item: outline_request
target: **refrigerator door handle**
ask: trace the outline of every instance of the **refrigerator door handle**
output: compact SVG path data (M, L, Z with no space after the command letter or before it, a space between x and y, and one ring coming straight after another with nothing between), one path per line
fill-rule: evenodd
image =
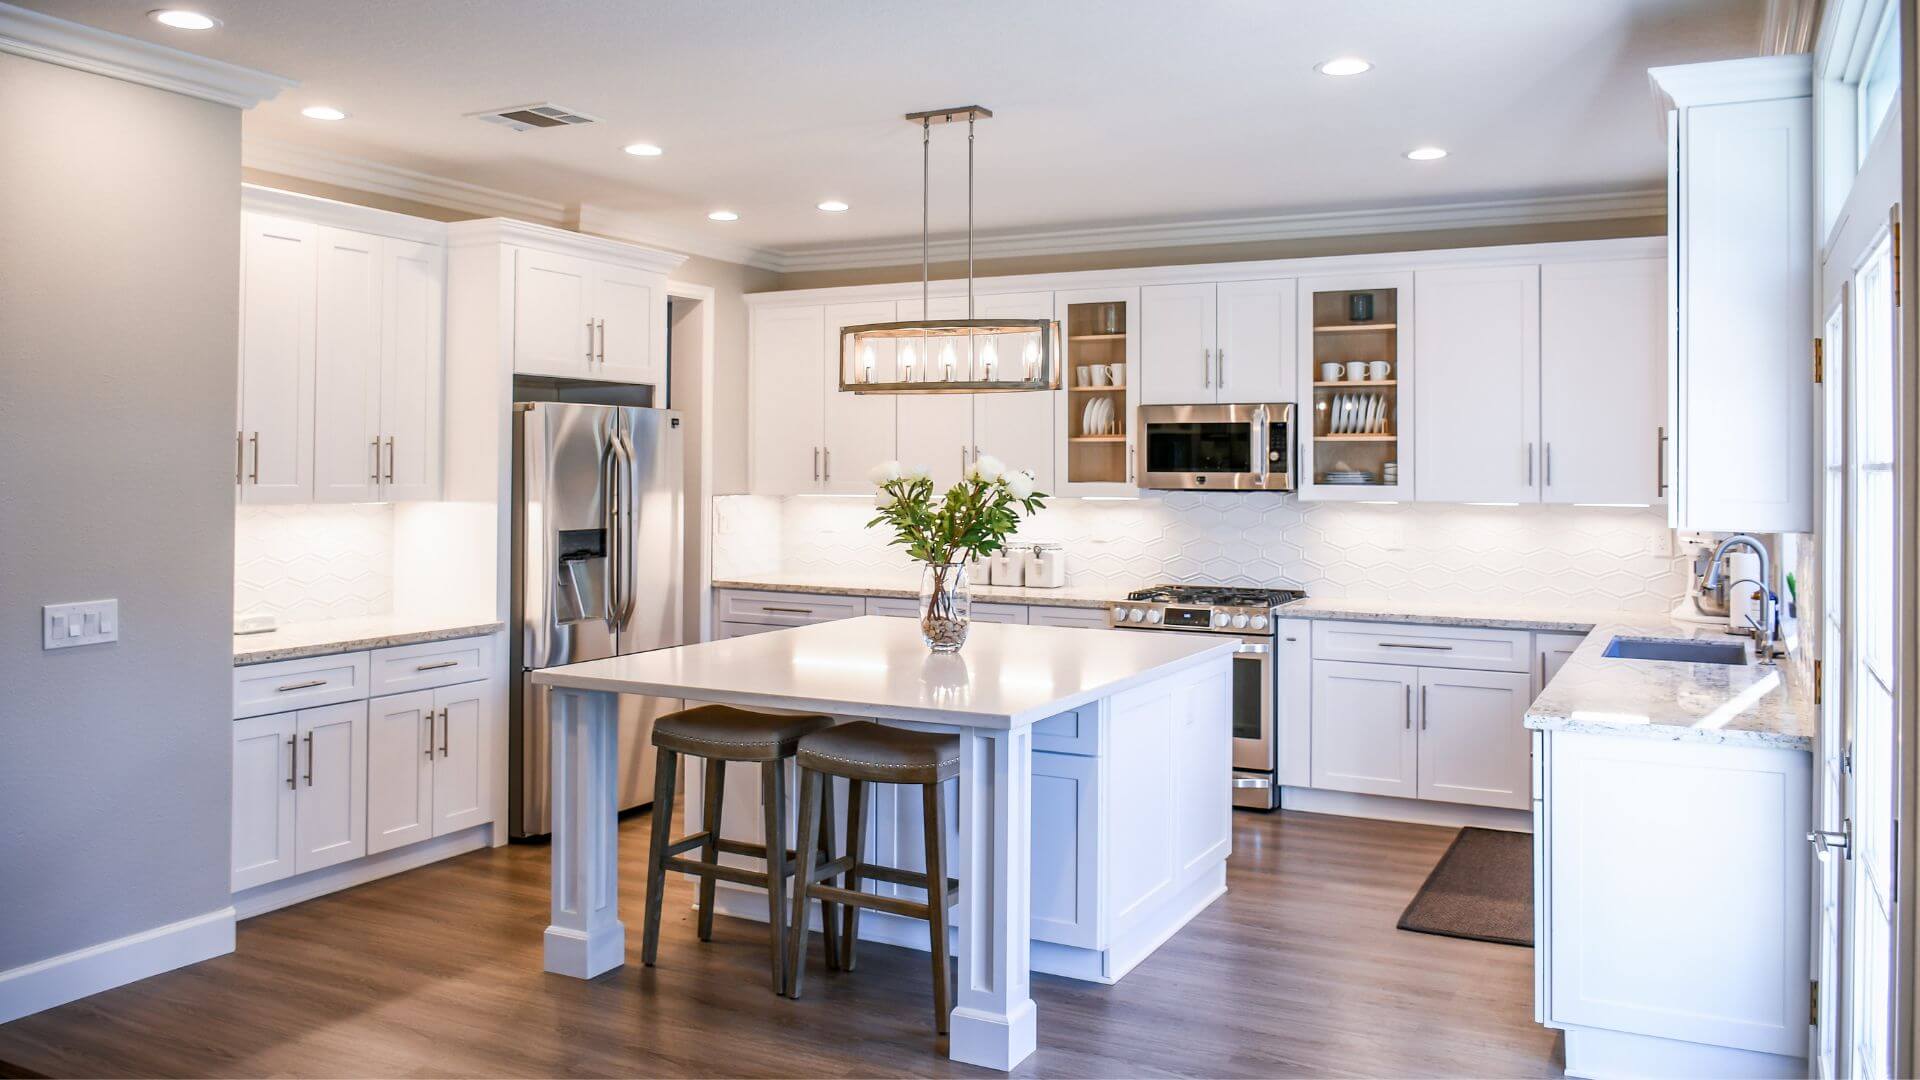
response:
M617 609L621 595L619 579L622 567L620 557L620 500L625 494L620 475L622 455L616 417L610 421L606 436L607 440L602 460L602 486L603 528L606 556L603 593L604 617L610 632L618 632Z
M615 556L622 561L621 586L618 613L618 627L624 629L632 616L636 603L636 584L630 563L638 556L634 550L637 534L638 497L633 489L635 484L636 454L629 436L623 427L616 432L621 454L620 482L623 488L620 510L621 524L621 542Z

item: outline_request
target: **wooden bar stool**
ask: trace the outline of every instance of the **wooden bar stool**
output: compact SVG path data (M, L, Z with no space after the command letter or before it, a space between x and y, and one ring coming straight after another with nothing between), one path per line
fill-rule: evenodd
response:
M891 727L868 721L854 721L811 733L800 739L796 758L800 777L800 837L819 836L823 845L831 830L831 777L849 780L846 852L840 859L815 860L795 877L788 961L788 996L800 997L806 952L808 900L819 899L823 906L823 926L828 929L827 956L834 957L831 904L844 905L846 918L839 935L839 968L853 970L859 909L869 908L928 922L937 1033L948 1034L952 995L949 967L948 908L958 900L958 883L947 876L946 815L940 784L959 773L960 737ZM924 874L861 862L866 829L867 786L876 783L921 786L925 829L926 870ZM862 878L926 889L926 903L861 892ZM842 873L847 874L844 887L823 882Z
M771 969L774 992L785 992L785 881L799 861L786 846L787 806L784 763L794 756L801 737L832 725L831 718L820 715L764 713L722 705L706 705L662 716L655 724L652 740L658 754L641 960L650 967L656 960L666 871L673 870L699 877L698 937L702 941L711 941L716 881L725 880L765 889L768 896ZM766 844L752 844L719 836L726 763L731 761L760 763L762 774ZM705 760L703 831L671 841L671 817L681 755ZM719 863L721 853L764 859L767 869L758 871ZM801 837L796 847L812 853L818 846ZM680 855L697 847L703 852L697 861ZM837 946L837 934L828 935L829 950Z

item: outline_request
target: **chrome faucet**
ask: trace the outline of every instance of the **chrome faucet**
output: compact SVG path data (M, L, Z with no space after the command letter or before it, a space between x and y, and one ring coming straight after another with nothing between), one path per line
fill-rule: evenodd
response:
M1750 614L1745 616L1755 632L1756 646L1762 663L1771 663L1773 655L1774 631L1776 620L1777 595L1771 588L1772 575L1768 550L1762 542L1748 534L1736 534L1722 541L1715 550L1710 561L1710 569L1703 583L1704 589L1711 590L1719 586L1722 575L1724 554L1731 548L1738 546L1749 548L1757 555L1760 566L1759 579L1743 578L1729 585L1729 599L1732 603L1738 585L1750 582L1757 586L1761 600L1761 618L1756 622Z

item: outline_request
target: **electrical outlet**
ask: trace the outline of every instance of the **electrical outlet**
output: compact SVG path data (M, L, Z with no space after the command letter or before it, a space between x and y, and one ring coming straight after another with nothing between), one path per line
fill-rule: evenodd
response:
M47 650L117 641L119 626L117 598L95 601L48 605L43 606L43 649Z
M1649 534L1646 551L1648 555L1663 558L1673 558L1676 552L1674 531L1667 529L1661 529Z

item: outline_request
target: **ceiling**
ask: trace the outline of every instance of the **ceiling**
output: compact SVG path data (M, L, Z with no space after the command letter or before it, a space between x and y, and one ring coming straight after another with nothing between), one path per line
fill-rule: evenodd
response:
M979 102L997 113L977 131L977 225L983 233L1220 220L1293 213L1643 192L1663 186L1664 144L1644 69L1758 53L1767 3L1757 0L976 0L931 5L862 0L406 0L167 0L223 19L213 32L172 31L145 17L161 0L24 0L35 10L296 79L301 85L250 111L243 124L248 144L406 170L561 207L590 206L711 247L814 256L920 235L920 130L900 118L911 110ZM947 235L964 228L965 127L934 128L932 230ZM597 124L515 133L464 114L547 101L597 117ZM1348 79L1320 76L1313 65L1342 54L1371 59L1374 70ZM299 109L323 102L350 113L343 122L305 120ZM1448 148L1444 161L1412 163L1402 153L1424 143ZM620 148L638 140L663 146L663 156L637 159ZM828 197L852 204L842 215L813 208ZM724 207L741 219L715 224L705 214Z

